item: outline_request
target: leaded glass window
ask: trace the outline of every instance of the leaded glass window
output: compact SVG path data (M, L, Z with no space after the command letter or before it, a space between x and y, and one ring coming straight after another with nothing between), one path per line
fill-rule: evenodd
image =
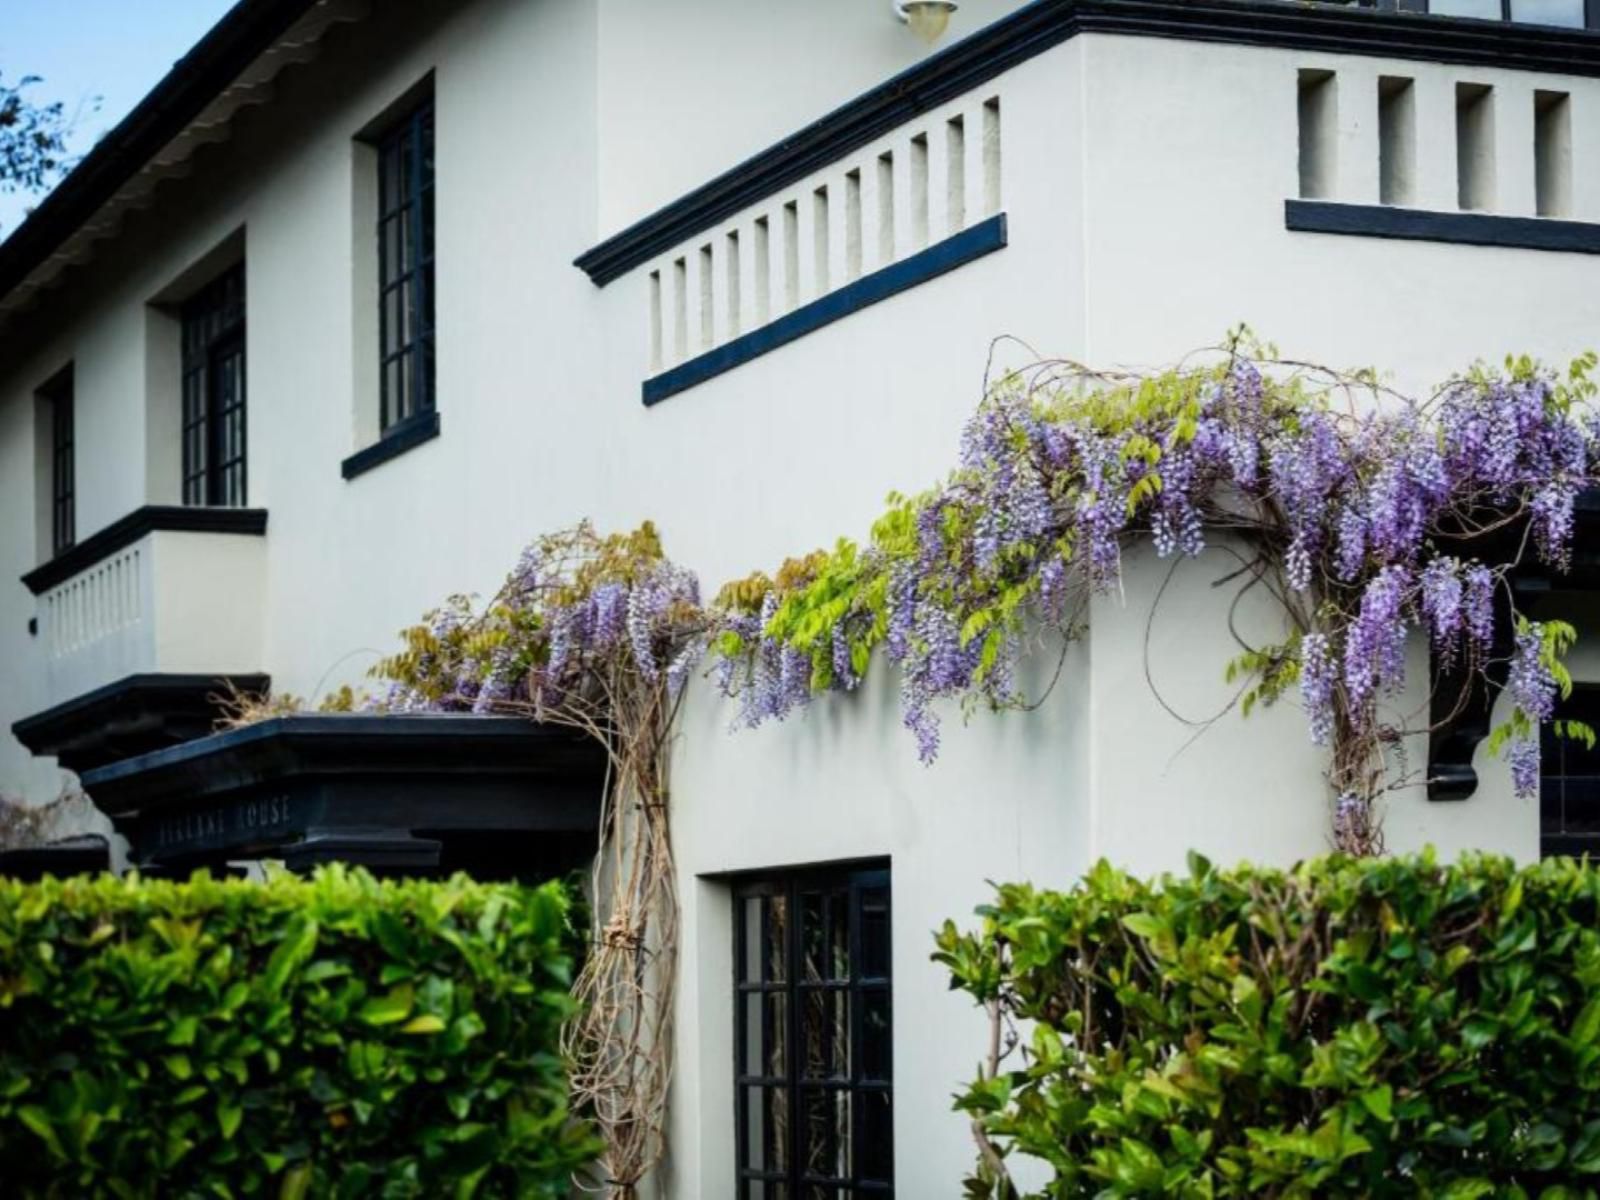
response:
M378 143L379 176L380 350L380 429L386 433L404 421L434 409L434 110L430 99L398 122Z
M247 502L246 431L245 279L242 263L225 272L188 301L182 311L182 500L189 506L244 506Z
M734 890L736 1134L738 1196L743 1200L834 1200L893 1195L892 1010L889 873L886 868L803 871L741 881Z
M75 544L75 428L73 371L70 366L46 386L40 393L47 405L50 425L50 452L51 546L53 554L60 554Z

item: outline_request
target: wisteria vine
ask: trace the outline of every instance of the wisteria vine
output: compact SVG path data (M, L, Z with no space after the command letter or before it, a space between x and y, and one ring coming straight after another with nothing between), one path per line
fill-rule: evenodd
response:
M404 634L406 648L376 669L391 685L376 707L391 711L454 711L519 715L579 729L604 746L611 766L592 885L595 918L592 943L572 991L582 1007L566 1034L575 1107L595 1122L606 1142L598 1189L624 1198L633 1196L664 1151L676 983L678 906L668 813L669 741L686 674L703 650L704 618L696 577L666 560L654 530L648 523L630 534L601 537L587 525L534 542L493 600L479 613L459 595Z
M942 486L913 498L895 497L864 548L850 542L723 588L716 609L717 676L750 727L789 714L824 692L854 690L878 646L899 667L902 716L925 762L939 753L938 701L979 702L999 710L1037 701L1017 689L1017 665L1045 628L1080 637L1090 596L1118 587L1125 547L1147 536L1159 556L1198 556L1212 540L1244 550L1246 586L1267 587L1288 618L1283 642L1248 651L1232 664L1246 710L1297 686L1313 742L1330 748L1334 840L1345 851L1371 854L1382 847L1375 799L1397 783L1383 751L1407 731L1382 720L1380 704L1406 684L1406 646L1415 631L1430 639L1438 681L1454 679L1463 692L1504 658L1497 634L1507 634L1513 714L1494 741L1508 747L1516 790L1525 795L1538 787L1538 730L1571 682L1560 662L1574 632L1560 621L1531 622L1514 607L1509 577L1530 554L1558 572L1569 563L1576 498L1596 482L1597 436L1589 355L1558 376L1525 359L1465 373L1422 402L1397 394L1367 372L1343 373L1286 361L1238 336L1211 362L1148 375L1097 372L1055 361L1006 375L990 388L963 435L959 466Z
M964 430L957 469L934 490L892 498L863 546L849 540L727 585L704 605L695 576L665 559L653 528L602 538L587 526L535 542L487 607L457 596L405 634L406 648L375 671L390 683L379 709L521 714L583 728L607 748L613 765L597 869L595 946L575 989L586 1009L572 1036L576 1094L607 1134L606 1177L628 1196L662 1155L678 916L668 820L668 739L687 680L710 653L716 686L737 704L738 726L784 719L826 693L856 691L878 658L897 666L903 719L925 763L938 756L944 703L1007 709L1038 702L1018 684L1021 659L1054 635L1059 646L1084 635L1091 597L1120 587L1124 551L1146 537L1161 557L1195 556L1223 544L1242 561L1241 586L1267 588L1286 616L1282 641L1248 650L1226 666L1244 710L1297 691L1314 744L1327 747L1333 838L1340 849L1365 855L1382 850L1378 797L1397 782L1384 753L1405 732L1386 719L1381 703L1405 686L1408 642L1425 635L1433 653L1435 691L1453 680L1458 711L1475 681L1502 667L1513 713L1490 740L1507 751L1518 793L1538 787L1538 731L1572 681L1561 664L1574 630L1518 613L1510 578L1531 556L1557 572L1570 564L1576 498L1597 483L1600 431L1594 413L1593 355L1557 375L1523 358L1458 376L1422 402L1395 393L1369 373L1342 373L1286 360L1237 336L1207 360L1144 376L1047 361L997 379ZM1592 739L1593 732L1568 722L1562 731Z

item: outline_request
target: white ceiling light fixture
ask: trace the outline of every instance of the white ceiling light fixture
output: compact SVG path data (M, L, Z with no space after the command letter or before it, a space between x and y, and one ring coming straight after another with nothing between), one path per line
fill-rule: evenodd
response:
M957 10L958 4L953 0L892 0L892 5L898 19L909 26L924 42L931 46L943 35L948 26L951 15Z

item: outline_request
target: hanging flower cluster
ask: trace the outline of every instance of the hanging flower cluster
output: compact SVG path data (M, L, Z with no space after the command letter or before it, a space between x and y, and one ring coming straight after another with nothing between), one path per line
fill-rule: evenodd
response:
M1236 338L1213 362L1150 375L1098 373L1056 362L1008 375L989 391L963 433L958 467L941 486L915 497L894 496L864 546L848 541L728 585L703 609L694 576L665 560L652 528L602 540L587 528L536 542L482 614L457 597L407 634L407 649L379 669L393 683L383 708L476 711L559 708L620 662L647 683L664 680L673 698L709 646L716 680L746 727L789 716L823 693L855 691L877 652L898 667L903 719L926 763L940 750L939 701L1003 709L1032 702L1017 683L1020 660L1051 628L1071 639L1083 633L1090 597L1119 587L1124 548L1147 537L1160 557L1197 555L1220 533L1251 554L1245 586L1268 586L1288 616L1285 641L1246 652L1229 669L1245 678L1244 709L1298 687L1313 743L1330 747L1337 826L1376 830L1371 814L1351 814L1384 787L1382 700L1404 687L1412 635L1428 639L1436 668L1458 680L1505 667L1516 710L1495 743L1508 751L1519 792L1537 786L1537 734L1569 680L1559 662L1572 631L1558 622L1530 623L1515 612L1507 575L1532 554L1557 571L1569 562L1576 496L1596 483L1600 440L1592 412L1591 355L1559 377L1524 359L1457 377L1425 402L1393 394L1368 374L1346 375L1283 361ZM1353 835L1347 850L1375 849Z
M555 711L568 702L587 699L594 679L624 666L649 684L664 678L674 699L705 648L698 578L665 558L655 528L647 522L632 533L601 538L589 525L540 539L525 550L500 592L478 613L467 596L455 596L403 634L406 650L382 662L373 673L390 682L374 706L383 710L492 713L521 707Z
M1147 535L1159 556L1197 555L1213 531L1227 531L1256 553L1250 579L1270 585L1291 619L1287 642L1246 656L1260 698L1270 700L1298 680L1313 742L1359 747L1331 772L1338 792L1368 801L1377 785L1370 764L1381 699L1405 685L1407 641L1415 630L1430 638L1438 666L1484 670L1515 636L1510 687L1518 708L1511 753L1519 791L1537 784L1537 725L1550 717L1561 680L1555 629L1513 620L1506 574L1530 551L1557 571L1569 562L1575 497L1596 482L1599 445L1589 416L1591 356L1560 378L1523 359L1458 377L1425 403L1392 394L1367 375L1340 375L1243 352L1236 342L1217 363L1147 377L1104 375L1060 363L1009 376L991 390L964 432L959 466L941 487L913 498L894 497L865 548L851 543L786 564L775 580L758 574L722 590L717 675L748 726L787 715L823 692L854 690L878 646L900 667L901 712L925 762L939 751L938 700L1018 706L1017 664L1041 624L1079 635L1090 595L1117 587L1124 546ZM1341 820L1351 828L1371 824L1344 804Z

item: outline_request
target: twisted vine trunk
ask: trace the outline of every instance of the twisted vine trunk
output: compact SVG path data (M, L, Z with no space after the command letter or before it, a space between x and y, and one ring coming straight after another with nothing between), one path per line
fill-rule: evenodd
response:
M608 746L612 774L601 822L600 846L593 878L594 929L590 952L572 989L581 1009L565 1032L564 1047L571 1063L571 1086L576 1108L592 1119L605 1141L599 1186L615 1197L631 1200L664 1153L667 1100L672 1071L672 1029L676 990L679 910L669 822L667 746L674 710L664 682L632 677L612 680L609 729L589 728Z

